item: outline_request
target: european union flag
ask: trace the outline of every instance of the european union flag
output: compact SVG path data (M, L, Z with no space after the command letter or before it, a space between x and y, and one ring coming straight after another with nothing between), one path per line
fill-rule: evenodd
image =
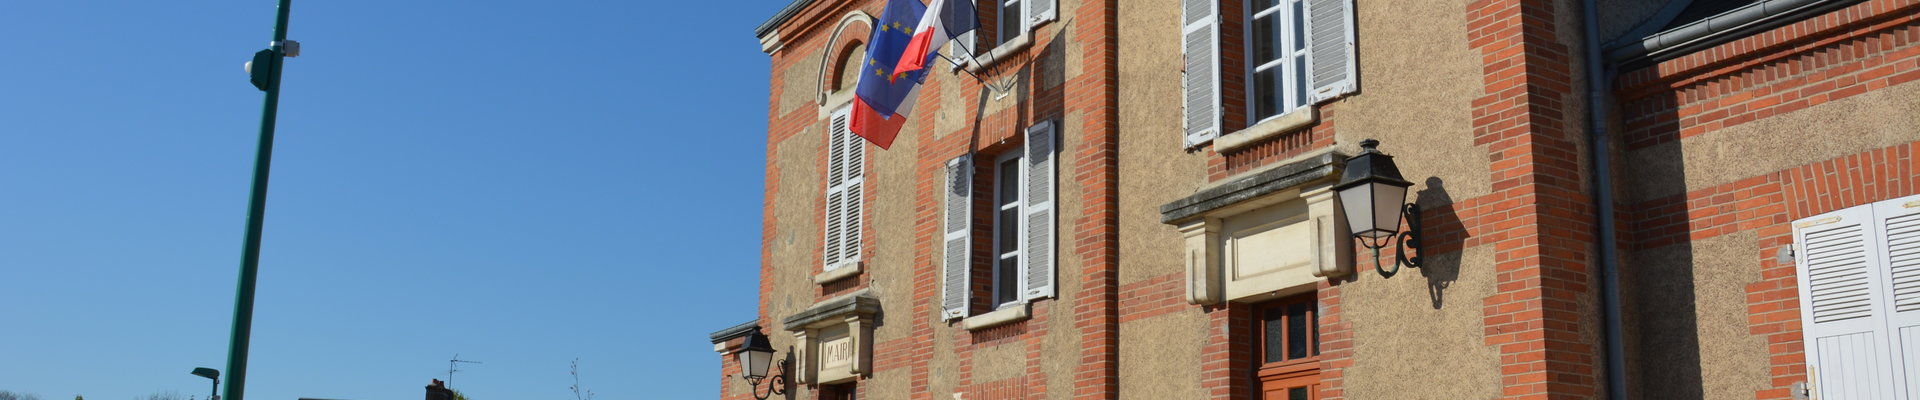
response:
M872 31L868 42L867 58L863 64L861 77L856 88L856 95L879 115L885 117L900 113L896 112L927 73L924 69L901 74L894 71L902 55L912 41L914 30L927 8L917 0L890 0L883 10Z
M904 114L908 113L917 94L918 85L928 72L925 68L903 73L894 70L903 54L913 39L914 30L927 8L917 0L889 0L872 30L868 43L866 59L861 64L852 112L851 131L884 149L889 148L905 120Z

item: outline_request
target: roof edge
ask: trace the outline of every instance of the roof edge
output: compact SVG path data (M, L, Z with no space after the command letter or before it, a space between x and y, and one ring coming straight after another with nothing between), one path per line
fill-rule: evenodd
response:
M764 37L773 31L778 26L793 18L800 10L805 8L817 0L794 0L770 18L755 28L755 37Z
M1710 17L1652 34L1640 40L1622 39L1627 42L1607 50L1609 60L1630 67L1649 65L1763 31L1795 22L1860 2L1865 0L1764 0Z
M751 332L759 330L758 320L751 320L746 322L724 329L711 333L709 336L712 343L719 343L723 342L746 335Z

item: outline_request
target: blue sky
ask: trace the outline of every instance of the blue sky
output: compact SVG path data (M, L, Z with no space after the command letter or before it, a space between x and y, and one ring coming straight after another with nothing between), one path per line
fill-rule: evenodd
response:
M479 360L455 376L454 385L477 400L571 399L568 362L580 358L583 384L604 399L694 399L715 397L718 359L704 335L754 317L763 182L768 61L750 32L787 1L697 2L611 1L298 1L293 4L290 38L303 42L303 53L286 67L260 277L247 398L417 399L430 378L445 378L449 358ZM0 388L49 399L117 400L168 391L205 398L207 381L187 374L193 367L224 367L262 93L248 84L241 64L270 41L275 0L104 1L98 0L12 0L0 5L0 205Z

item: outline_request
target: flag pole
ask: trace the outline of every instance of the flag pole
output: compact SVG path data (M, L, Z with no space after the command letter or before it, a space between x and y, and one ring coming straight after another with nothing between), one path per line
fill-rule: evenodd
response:
M988 82L985 79L971 71L966 69L965 66L958 62L943 54L936 53L934 55L948 61L958 70L967 74L973 77L978 81L984 83Z
M970 58L977 61L980 57L970 47L958 40L953 40L950 34L950 41L956 45L954 46L967 52ZM978 75L973 75L978 79L984 84L996 92L1004 92L1011 89L1010 87L1003 89L984 79L981 79ZM994 65L994 69L998 70L998 65L997 58L989 51L987 55L990 59L987 64ZM957 65L958 69L968 72L972 76L973 71L968 71L965 66ZM980 29L976 21L976 31Z

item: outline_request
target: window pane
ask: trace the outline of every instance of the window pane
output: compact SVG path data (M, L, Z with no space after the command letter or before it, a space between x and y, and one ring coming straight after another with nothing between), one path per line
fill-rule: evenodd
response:
M1258 12L1278 5L1280 0L1253 0L1252 5L1249 9L1254 13L1258 13Z
M1017 0L1005 1L1000 11L1000 17L999 42L1004 43L1020 35L1019 30L1022 24L1020 19L1021 9L1018 4Z
M1308 303L1300 303L1287 307L1287 359L1297 359L1307 357L1309 349L1306 342L1308 337Z
M1284 68L1274 68L1263 71L1257 72L1253 76L1252 98L1254 105L1254 121L1262 120L1279 114L1282 104L1281 94L1284 93L1281 80L1281 73Z
M1307 41L1307 36L1304 28L1305 24L1305 13L1303 7L1304 1L1295 0L1291 2L1290 18L1287 19L1292 26L1293 35L1292 45L1292 49L1297 51L1305 49L1305 44Z
M1307 69L1306 60L1304 56L1293 58L1291 69L1295 78L1291 84L1292 91L1290 92L1291 98L1288 103L1296 107L1306 105L1307 93L1309 89L1309 82L1307 78Z
M1252 40L1252 65L1257 66L1274 60L1281 56L1282 42L1282 32L1280 24L1282 14L1276 13L1263 17L1255 18L1250 28L1249 34Z
M1262 314L1262 345L1264 355L1263 362L1268 363L1284 361L1283 344L1282 339L1284 314L1282 309L1276 308L1269 308Z
M997 280L996 300L995 303L996 306L1014 301L1017 297L1018 291L1018 257L1009 257L999 261Z
M999 199L995 206L1002 206L1014 203L1018 201L1020 182L1020 159L1015 158L1001 163L998 168L999 172L997 179L999 184L998 195Z
M1020 209L1016 207L999 211L996 241L997 256L1003 254L1015 252L1020 250L1018 238L1018 234L1020 227Z
M1297 387L1288 389L1288 400L1309 400L1307 388L1302 387Z
M1321 354L1320 349L1320 334L1319 329L1317 303L1307 303L1316 309L1312 309L1308 321L1312 331L1311 341L1312 343L1312 354L1317 356Z

